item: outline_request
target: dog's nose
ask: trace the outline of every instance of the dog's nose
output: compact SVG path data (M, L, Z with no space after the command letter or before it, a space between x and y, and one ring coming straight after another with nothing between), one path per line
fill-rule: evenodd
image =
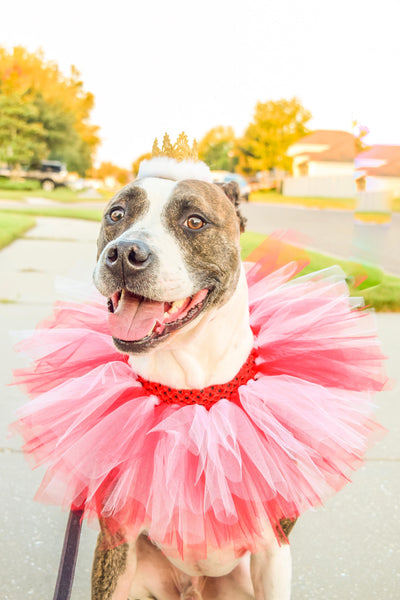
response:
M152 257L152 253L148 245L144 242L140 240L135 240L131 241L127 240L120 240L119 242L112 245L108 248L105 259L106 264L111 268L123 265L136 270L144 269L151 263Z

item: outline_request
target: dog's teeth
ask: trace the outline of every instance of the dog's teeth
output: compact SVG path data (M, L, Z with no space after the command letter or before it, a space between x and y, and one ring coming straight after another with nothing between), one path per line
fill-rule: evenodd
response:
M168 312L169 314L173 314L179 311L179 310L184 304L186 300L184 299L176 301L175 300L172 304L171 308Z

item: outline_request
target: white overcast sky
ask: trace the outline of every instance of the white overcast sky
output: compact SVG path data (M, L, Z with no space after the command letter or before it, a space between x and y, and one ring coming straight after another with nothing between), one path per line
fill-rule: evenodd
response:
M91 121L101 126L102 145L98 152L98 160L109 160L126 168L142 153L150 150L154 137L161 138L166 130L174 137L184 129L190 138L199 138L211 127L220 124L233 126L239 136L251 119L257 101L297 96L313 115L312 128L341 129L350 131L354 118L370 129L369 143L400 144L400 0L203 0L196 2L189 0L65 0L15 0L1 3L0 44L9 48L20 43L32 51L42 46L47 59L56 61L65 73L72 63L80 70L86 89L95 95L96 104Z

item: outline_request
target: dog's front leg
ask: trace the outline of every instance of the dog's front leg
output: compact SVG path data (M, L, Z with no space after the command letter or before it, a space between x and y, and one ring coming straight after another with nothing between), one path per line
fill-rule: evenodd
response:
M288 536L297 520L284 519L280 521L280 526L277 530L280 541L279 543L271 529L272 536L269 539L268 549L262 551L251 555L250 568L255 600L290 600L291 592L291 558L290 547L288 543Z
M254 596L255 600L290 600L291 586L291 561L290 546L287 544L262 551L251 555L250 566L251 577L254 591Z
M296 519L282 519L277 530L278 536L280 541L278 541L272 529L269 531L269 535L265 537L269 539L268 549L262 551L251 555L250 568L255 600L290 600L291 594L291 558L290 547L288 543L288 537L296 522Z
M102 531L99 535L95 552L92 571L92 592L91 596L92 600L127 600L132 582L135 575L137 562L136 549L136 540L129 543L114 545L121 541L116 539L110 542L110 537L102 523Z

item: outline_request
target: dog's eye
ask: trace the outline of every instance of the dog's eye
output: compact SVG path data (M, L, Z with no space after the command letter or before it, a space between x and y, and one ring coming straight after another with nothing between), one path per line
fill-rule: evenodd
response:
M190 229L194 230L198 230L202 228L206 223L203 218L200 217L196 215L191 215L193 216L188 217L185 222L184 225Z
M116 208L112 210L109 215L111 220L114 222L116 222L120 220L124 217L125 213L125 211L121 208Z

